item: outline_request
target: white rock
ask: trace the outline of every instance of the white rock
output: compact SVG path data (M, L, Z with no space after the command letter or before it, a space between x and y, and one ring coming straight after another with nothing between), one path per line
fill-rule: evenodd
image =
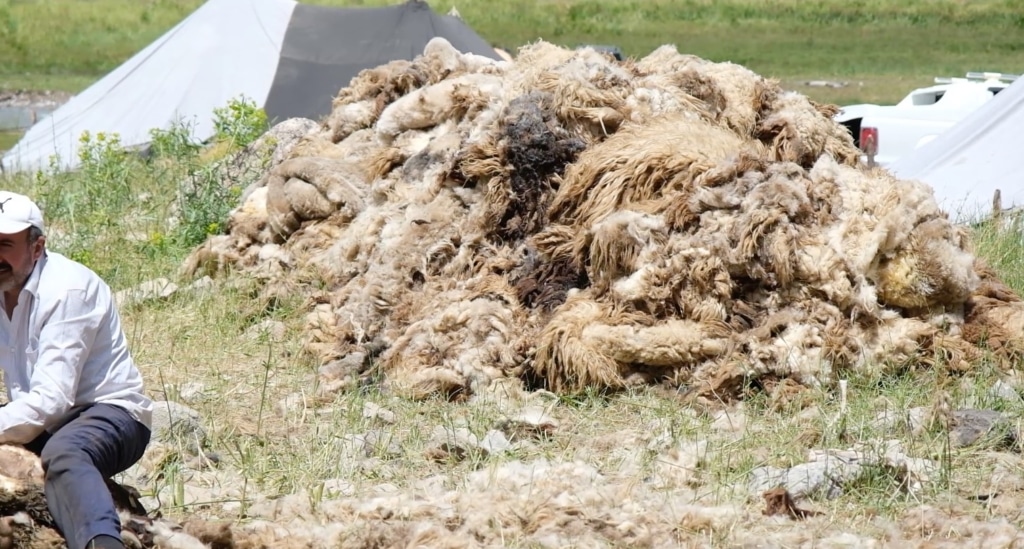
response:
M206 275L192 282L188 287L189 289L194 290L200 291L209 289L214 287L214 282L213 278L208 275Z
M283 322L270 319L266 319L261 322L250 327L247 331L251 336L258 337L266 337L273 342L279 342L284 340L287 332L287 328Z
M356 492L355 485L348 481L341 479L328 479L324 481L322 486L325 497L336 498L342 496L353 496Z
M179 286L166 278L160 278L146 281L133 288L120 291L114 294L114 298L115 302L119 308L132 304L157 299L167 298L177 292Z
M280 417L286 417L299 414L307 409L306 397L303 393L294 392L279 400L275 405L274 409L276 414Z
M363 418L380 421L387 424L391 424L395 423L396 419L395 413L372 402L364 402L362 416Z
M196 411L183 404L171 401L159 401L153 403L152 424L152 440L173 444L185 444L191 451L196 452L205 445L206 433L202 425L200 414Z
M206 388L205 383L194 381L190 381L182 384L178 389L178 397L183 401L190 403L196 403L201 402L207 399Z
M732 410L723 410L715 414L712 426L715 430L726 432L740 433L746 431L747 419L745 412L738 407Z
M1002 380L997 380L989 390L989 394L994 397L1009 402L1019 402L1022 400L1020 395L1014 387L1008 383Z
M553 433L558 429L560 423L547 413L544 407L538 406L531 406L523 409L511 417L499 422L498 427L508 436L514 439L523 439Z

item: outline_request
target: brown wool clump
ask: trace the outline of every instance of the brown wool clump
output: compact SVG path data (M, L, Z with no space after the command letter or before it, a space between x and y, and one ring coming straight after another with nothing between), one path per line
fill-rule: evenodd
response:
M758 379L810 386L829 384L843 371L893 367L912 359L928 366L964 370L986 352L996 364L1010 365L1024 351L1024 304L974 257L964 232L939 209L929 186L857 165L859 154L848 133L831 119L836 107L821 105L735 64L712 62L663 46L646 57L618 62L591 49L572 50L541 42L524 46L513 61L493 61L459 53L443 39L434 39L420 57L363 71L334 99L332 114L271 164L230 215L227 232L199 246L183 266L189 275L234 273L263 280L265 299L298 292L309 295L304 347L321 361L321 391L337 391L376 365L390 389L414 397L468 398L497 379L521 379L563 392L661 382L691 394L733 398Z

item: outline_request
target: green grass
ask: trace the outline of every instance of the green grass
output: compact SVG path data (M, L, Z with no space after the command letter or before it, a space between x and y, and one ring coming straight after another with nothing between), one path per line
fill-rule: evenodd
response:
M0 151L8 150L14 146L21 137L22 132L18 131L0 131Z
M583 43L610 43L619 45L628 55L642 56L664 43L676 44L680 50L714 60L737 62L824 102L895 102L910 89L930 82L935 75L959 75L971 70L1023 72L1020 34L1024 29L1024 9L1019 0L934 0L910 3L896 0L820 1L774 0L525 0L498 2L487 0L432 1L435 11L447 12L454 4L468 24L491 43L510 49L538 39L571 46ZM202 0L159 0L143 2L132 0L0 0L0 88L79 90L105 74L192 12ZM395 3L387 0L315 0L312 4L347 6L375 6ZM800 82L811 79L841 80L851 83L844 89L801 88Z
M1024 230L1024 218L1019 213L1001 225L987 221L974 229L974 240L977 254L981 257L985 258L1001 277L1005 283L1019 292L1024 288Z

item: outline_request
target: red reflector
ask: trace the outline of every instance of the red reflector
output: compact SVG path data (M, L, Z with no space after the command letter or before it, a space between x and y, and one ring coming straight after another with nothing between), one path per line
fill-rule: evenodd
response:
M878 151L878 129L873 127L862 127L860 131L860 147L863 152L868 155L876 155Z

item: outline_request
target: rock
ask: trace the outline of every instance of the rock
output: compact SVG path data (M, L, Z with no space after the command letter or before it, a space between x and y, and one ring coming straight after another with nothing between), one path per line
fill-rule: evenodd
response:
M114 294L114 298L115 302L119 308L133 304L151 300L167 298L177 292L178 285L163 277L141 283L134 288L120 291Z
M287 328L283 322L270 319L267 319L250 327L246 332L255 337L265 337L274 342L280 342L284 340L287 332Z
M865 471L865 467L883 467L905 482L911 492L918 491L925 483L930 482L938 470L938 465L930 460L907 456L898 440L860 444L848 450L810 450L807 463L788 468L760 467L753 470L748 481L748 488L752 494L759 494L775 488L784 488L794 497L798 498L822 492L829 499L840 496L846 484L856 479Z
M208 275L205 275L195 280L189 284L188 289L195 291L204 291L213 288L215 284L213 278Z
M395 423L396 419L395 413L372 402L367 401L363 406L362 417L368 419L379 421L386 424L391 424Z
M330 362L320 367L319 374L324 380L339 380L347 378L357 378L364 369L366 361L366 357L365 353L359 352L353 352L341 358Z
M919 435L925 430L927 421L929 416L929 409L922 407L916 407L907 409L887 409L878 413L872 423L875 428L891 434L905 432Z
M470 430L464 427L449 428L442 426L436 426L433 431L425 453L428 458L435 461L442 461L450 459L460 460L464 459L473 451L480 449L480 441Z
M202 425L200 414L188 406L172 401L159 401L154 403L152 422L152 440L173 445L180 444L194 454L199 453L206 443L206 433Z
M206 388L205 384L195 381L191 381L182 384L178 389L178 397L183 401L189 403L194 403L201 402L207 399Z
M346 452L352 457L378 457L388 459L398 458L403 454L401 445L391 432L379 430L370 430L365 433L348 435L343 438L343 442Z
M306 395L298 392L294 392L279 400L274 407L275 413L280 417L287 417L290 415L296 414L308 408Z
M502 430L511 440L523 440L552 434L558 429L559 423L547 413L543 407L533 406L522 409L517 415L501 420L495 428Z
M1022 401L1022 399L1020 395L1014 387L1005 381L1001 380L997 380L989 390L989 395L1004 401L1018 403Z
M832 458L821 461L800 464L790 468L779 468L768 466L756 468L750 474L748 488L751 494L760 494L777 487L785 488L796 499L820 493L831 499L843 494L843 484L860 474L860 465L853 462L846 462L839 458Z
M954 447L963 447L975 444L991 433L994 438L1001 438L1005 440L1013 438L1006 429L1007 423L1003 415L993 410L981 410L967 409L952 412L953 420L953 427L950 433L952 443Z

